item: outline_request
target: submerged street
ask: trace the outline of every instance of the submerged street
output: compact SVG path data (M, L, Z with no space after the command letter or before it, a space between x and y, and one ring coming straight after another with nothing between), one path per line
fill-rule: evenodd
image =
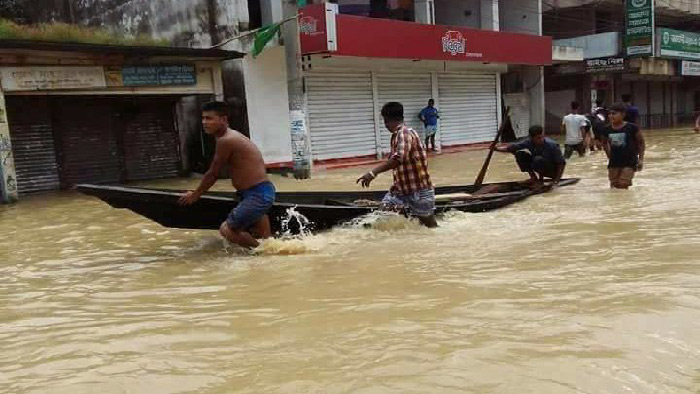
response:
M534 197L505 209L482 214L451 213L440 219L438 229L430 230L399 217L366 219L372 228L358 224L303 238L267 241L253 254L225 246L215 231L169 230L127 211L114 209L98 200L69 192L23 198L17 205L0 205L0 348L0 392L15 393L388 393L696 393L700 385L700 212L700 136L686 129L647 132L646 166L629 191L609 190L605 156L602 152L570 159L564 177L582 177L579 184ZM487 152L482 149L430 158L431 175L436 185L472 184ZM355 181L368 167L316 172L308 182L273 175L278 190L360 190ZM510 155L495 154L486 182L523 179ZM139 184L172 188L194 188L198 179L177 179ZM392 176L386 173L371 185L374 190L388 189ZM212 190L230 190L229 181L222 178Z

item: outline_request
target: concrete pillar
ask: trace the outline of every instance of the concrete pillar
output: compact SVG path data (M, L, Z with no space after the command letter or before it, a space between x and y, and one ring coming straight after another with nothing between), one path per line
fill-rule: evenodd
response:
M281 0L260 0L262 25L266 25L281 21L283 18L283 8Z
M215 99L218 101L224 101L225 97L224 91L223 76L221 62L213 63L212 70L212 74L213 84L215 95Z
M0 87L0 202L5 203L10 203L18 200L17 179L11 140L9 125L6 113L5 98Z
M481 29L486 30L500 31L499 22L499 9L498 0L480 0Z
M545 120L545 105L544 78L543 67L539 66L524 66L522 69L522 76L526 94L528 95L530 106L530 125L540 125L544 126Z
M414 12L415 16L414 18L417 23L433 25L435 24L435 11L434 0L414 0Z

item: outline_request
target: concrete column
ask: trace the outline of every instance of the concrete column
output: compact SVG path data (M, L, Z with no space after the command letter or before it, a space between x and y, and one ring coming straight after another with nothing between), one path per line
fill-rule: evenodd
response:
M213 64L212 69L212 75L215 98L218 101L224 101L225 98L223 80L223 76L221 64L222 63L218 62Z
M423 24L435 25L435 13L434 0L414 0L414 6L415 22Z
M530 107L530 125L540 125L544 126L545 120L545 105L544 78L543 67L539 66L523 66L522 71L523 83L525 87L525 91L528 96Z
M499 22L499 9L498 0L480 0L481 29L486 30L500 31Z
M9 125L6 113L5 96L0 88L0 202L5 203L10 203L18 200L17 179L11 140Z
M384 127L380 111L380 107L377 76L376 72L371 72L372 96L373 100L374 122L375 143L376 155L377 159L381 159L383 155L382 151L381 129Z
M278 22L283 19L283 9L281 0L260 0L262 25L267 25L273 23Z
M432 97L435 102L435 106L439 112L440 106L439 87L439 83L438 76L437 72L431 72L431 81ZM435 141L435 148L437 153L441 153L442 149L442 138L441 121L442 120L438 119L438 132L437 137Z

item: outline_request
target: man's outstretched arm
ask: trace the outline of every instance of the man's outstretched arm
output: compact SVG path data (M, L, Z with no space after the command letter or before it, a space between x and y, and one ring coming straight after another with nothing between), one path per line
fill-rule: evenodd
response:
M198 187L193 191L187 193L179 199L179 204L184 205L190 205L197 201L197 200L217 182L219 173L221 169L227 162L232 149L232 144L227 141L225 142L217 142L215 155L208 171L204 175Z

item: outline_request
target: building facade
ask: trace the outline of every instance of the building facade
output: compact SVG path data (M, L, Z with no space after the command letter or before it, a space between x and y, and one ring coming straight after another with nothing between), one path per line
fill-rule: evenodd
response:
M700 79L696 70L700 59L700 46L693 44L697 34L693 33L693 20L699 17L700 1L605 1L559 1L544 10L544 33L553 36L555 46L577 48L584 53L580 60L560 63L545 69L548 131L557 131L570 101L580 101L585 112L591 109L596 100L602 100L605 106L620 101L623 95L630 95L634 104L640 109L640 123L643 128L671 127L692 120L694 114L700 107Z
M113 183L178 176L187 170L194 132L188 122L187 104L198 99L224 98L220 63L224 59L240 55L236 52L179 48L127 47L11 41L0 41L0 100L2 104L0 118L0 140L2 144L2 200L10 201L27 194L69 188L78 183Z
M384 1L340 0L332 2L314 2L299 12L306 118L310 135L313 160L317 161L363 157L380 157L389 150L390 135L384 128L379 112L383 103L400 100L404 105L407 125L421 129L418 113L432 97L441 113L437 143L445 147L485 142L494 139L502 114L502 101L506 103L517 118L518 134L525 135L530 124L544 122L544 100L543 65L551 64L552 54L551 39L541 36L541 5L539 1L485 0L463 1ZM246 92L260 90L270 79L249 80L246 73ZM248 100L249 111L266 108L266 101ZM251 116L251 138L259 129ZM285 76L271 71L262 75L279 75L274 81L281 82ZM281 64L270 61L265 67L281 69ZM272 135L263 139L280 141ZM278 108L285 108L285 103L279 103Z

